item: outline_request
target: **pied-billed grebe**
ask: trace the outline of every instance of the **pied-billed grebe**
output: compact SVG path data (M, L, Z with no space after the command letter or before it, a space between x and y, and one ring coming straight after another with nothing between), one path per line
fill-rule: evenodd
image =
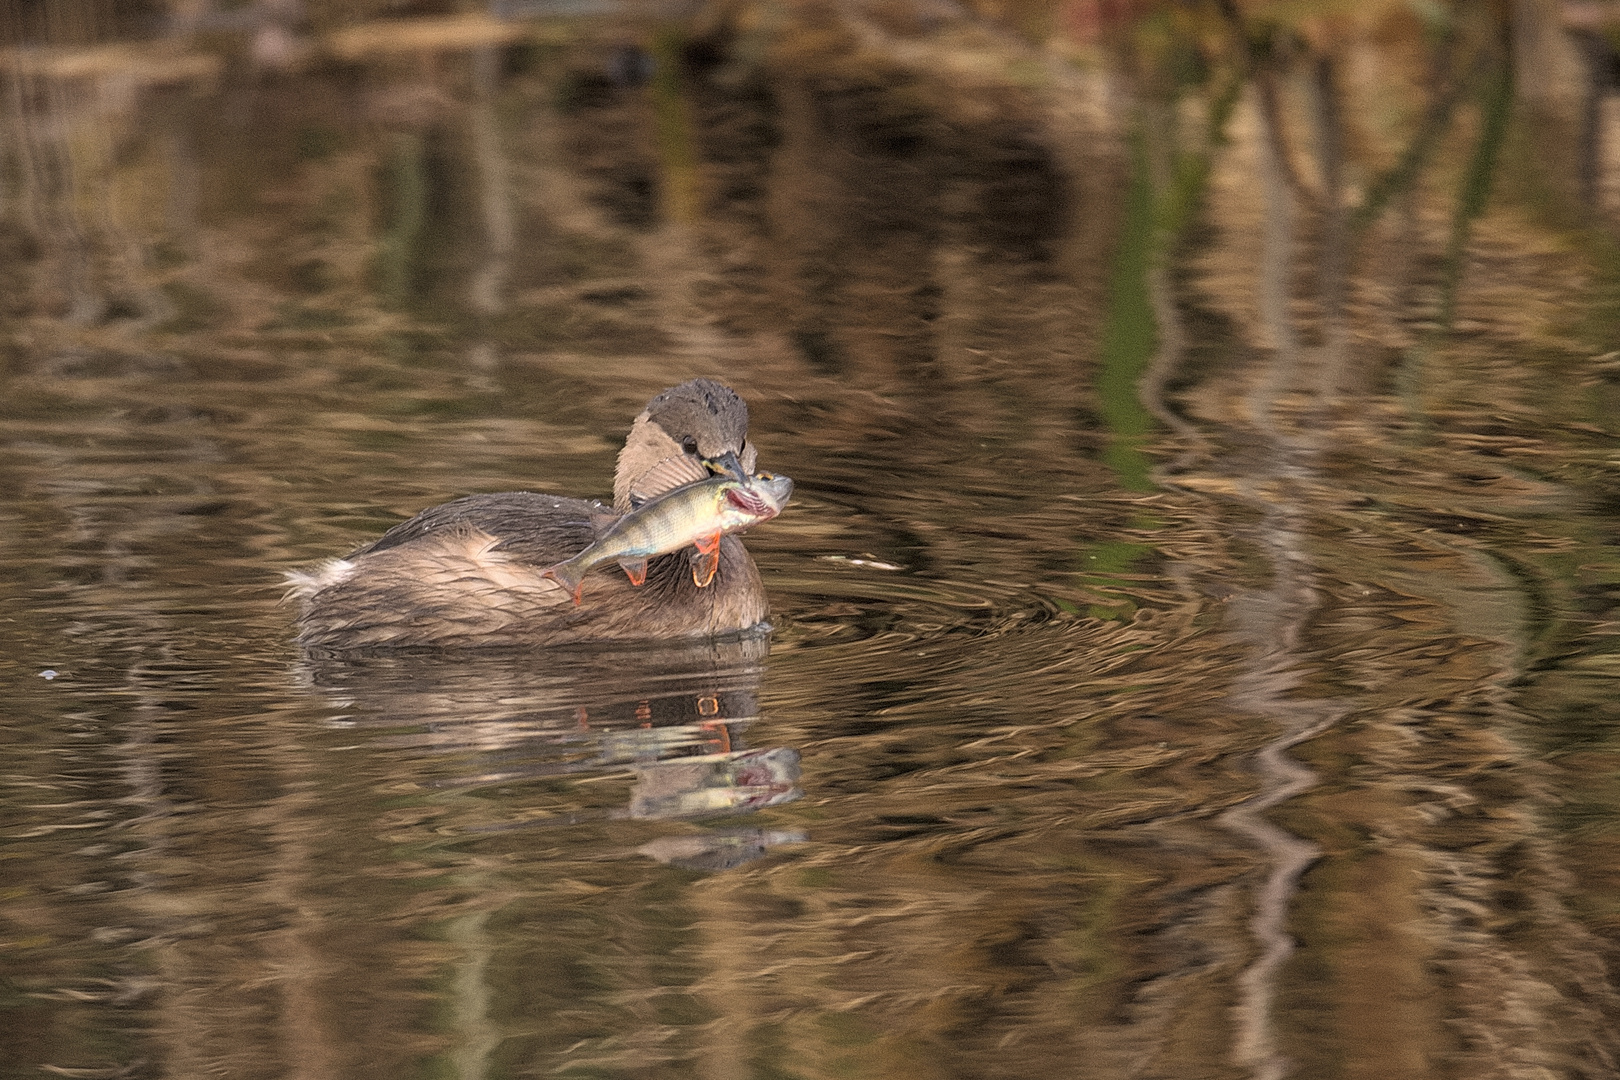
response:
M291 594L301 601L299 644L317 650L479 645L531 646L593 641L713 636L761 625L767 614L765 592L753 560L735 534L721 537L718 570L706 588L696 584L686 550L658 556L648 562L645 584L633 586L622 573L592 573L584 583L582 601L576 607L568 590L541 575L547 568L582 551L595 540L604 508L597 502L527 492L469 495L423 511L349 556L292 578ZM620 514L663 492L723 471L742 478L753 474L757 454L746 438L748 408L732 390L712 380L696 379L657 394L635 420L616 464L615 508Z

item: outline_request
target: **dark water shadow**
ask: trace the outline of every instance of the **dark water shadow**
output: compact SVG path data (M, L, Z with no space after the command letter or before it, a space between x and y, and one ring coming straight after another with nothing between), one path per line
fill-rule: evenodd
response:
M304 655L295 669L299 681L339 711L329 724L363 733L369 745L432 764L416 782L436 790L466 792L567 777L581 780L628 774L634 778L627 803L467 828L466 832L487 832L618 819L692 819L739 815L799 799L799 751L787 746L750 747L745 732L758 718L758 695L769 645L768 634L752 634L727 639L529 652L500 650L336 656ZM759 856L772 845L806 839L802 833L742 830L673 838L644 846L642 854L696 869L721 869Z

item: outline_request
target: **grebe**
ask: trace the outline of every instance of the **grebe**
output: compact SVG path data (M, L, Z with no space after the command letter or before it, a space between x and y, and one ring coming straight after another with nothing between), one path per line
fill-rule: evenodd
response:
M595 641L715 636L760 626L767 617L766 596L757 568L737 535L721 537L718 570L706 588L697 585L685 550L654 557L648 564L645 583L637 588L619 571L590 573L580 603L542 571L591 545L607 508L596 502L528 491L467 496L424 510L343 559L332 560L310 572L289 574L291 596L301 601L298 643L315 651L413 647L536 646ZM710 379L696 379L659 393L635 419L616 465L613 508L621 514L658 494L722 471L742 478L753 474L757 452L747 441L748 407L731 389Z

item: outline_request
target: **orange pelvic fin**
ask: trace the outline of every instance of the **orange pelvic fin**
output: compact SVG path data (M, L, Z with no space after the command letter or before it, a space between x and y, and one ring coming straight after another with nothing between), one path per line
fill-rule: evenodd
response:
M541 577L551 579L572 594L573 603L577 606L582 602L583 574L575 576L567 563L561 563L542 571Z
M712 581L718 569L719 559L718 544L706 551L701 546L688 557L694 582L700 588L707 587Z

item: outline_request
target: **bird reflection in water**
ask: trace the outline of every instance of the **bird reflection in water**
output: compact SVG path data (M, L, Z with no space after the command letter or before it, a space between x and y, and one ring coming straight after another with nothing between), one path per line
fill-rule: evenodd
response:
M758 718L758 693L769 642L763 632L720 640L547 650L541 663L532 652L397 653L327 657L307 655L300 661L300 679L343 711L333 723L370 733L365 746L405 757L419 786L461 791L570 777L583 781L633 776L627 804L600 806L582 790L564 812L508 822L453 826L458 831L473 833L620 819L679 820L740 815L787 803L801 797L799 751L790 747L751 747L744 736ZM640 846L638 853L675 865L712 870L747 863L775 846L808 839L799 831L747 829L666 836Z

